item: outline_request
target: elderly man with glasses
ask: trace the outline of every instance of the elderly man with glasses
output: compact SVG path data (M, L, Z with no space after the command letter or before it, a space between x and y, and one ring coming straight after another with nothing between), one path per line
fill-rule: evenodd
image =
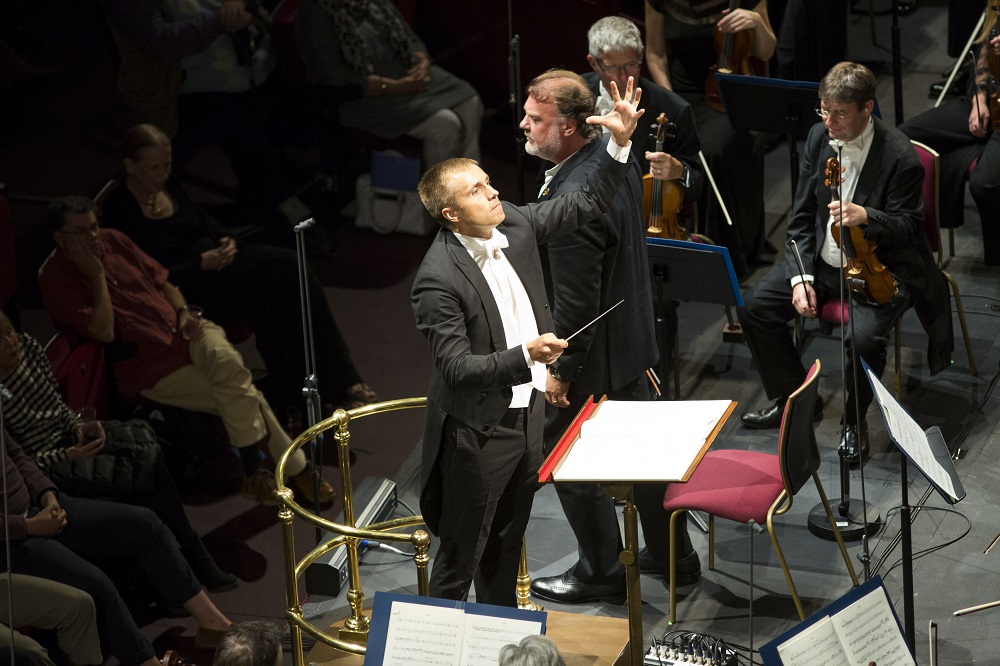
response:
M675 181L684 187L684 201L697 201L701 195L704 179L698 157L701 144L691 107L682 97L642 76L644 47L638 27L628 18L613 16L602 18L588 29L588 62L592 71L582 75L597 99L597 112L603 114L613 107L609 84L614 80L619 90L623 90L629 76L634 77L644 94L638 107L645 110L642 129L637 130L635 155L643 174L651 174L655 179ZM671 124L662 151L654 151L655 145L650 136L655 133L656 120L662 112ZM646 128L654 128L649 131L640 131Z
M745 297L745 307L737 311L771 406L743 414L741 420L747 428L778 428L786 399L807 376L786 324L797 315L816 318L824 301L839 299L844 291L843 258L838 243L841 227L859 229L865 242L875 243L874 254L893 276L897 290L886 302L876 303L858 295L847 296L853 299L853 320L846 332L846 403L840 446L851 463L859 464L868 449L865 415L874 395L859 366L857 386L852 378L855 353L880 377L885 367L888 336L897 319L912 304L930 338L928 354L932 373L948 366L953 345L947 285L930 252L922 227L924 170L910 142L902 133L873 116L876 79L870 70L856 63L840 62L821 81L817 111L822 120L812 128L806 140L798 187L787 231L789 243L794 240L802 265L791 250L785 252L785 261L770 271ZM827 160L836 157L839 163L839 194L830 190ZM817 418L823 405L817 402Z

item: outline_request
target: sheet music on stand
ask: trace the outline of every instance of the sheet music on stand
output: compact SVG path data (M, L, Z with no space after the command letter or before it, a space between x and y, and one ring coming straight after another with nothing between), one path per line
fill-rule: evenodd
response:
M847 592L839 599L761 647L759 653L765 666L867 666L873 661L879 666L917 666L903 638L903 630L880 577L876 576Z
M862 366L873 389L875 398L885 423L887 431L891 439L905 456L912 462L949 504L954 504L963 499L966 495L940 428L936 426L923 430L883 385L867 363L862 358Z

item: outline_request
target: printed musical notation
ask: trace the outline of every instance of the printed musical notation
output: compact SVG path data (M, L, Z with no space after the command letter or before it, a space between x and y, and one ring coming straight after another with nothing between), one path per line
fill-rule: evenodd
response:
M783 666L866 666L872 662L882 666L916 666L908 649L884 591L880 586L834 615L825 617L777 647Z
M460 608L448 608L393 601L391 608L383 664L410 666L478 666L485 663L495 663L500 649L507 644L519 642L524 636L541 633L542 627L540 622L473 614L468 614Z

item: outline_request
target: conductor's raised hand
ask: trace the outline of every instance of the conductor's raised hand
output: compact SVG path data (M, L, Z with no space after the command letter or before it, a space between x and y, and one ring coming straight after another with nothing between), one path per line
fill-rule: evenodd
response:
M558 359L568 345L567 341L556 336L552 333L546 333L528 342L526 346L529 355L533 362L548 365Z
M638 119L644 114L644 110L639 110L637 106L641 98L641 88L634 87L634 78L629 76L624 95L620 95L615 81L610 81L611 95L614 101L614 108L603 116L595 115L587 118L587 123L601 125L610 131L616 144L623 147L627 145L638 123Z

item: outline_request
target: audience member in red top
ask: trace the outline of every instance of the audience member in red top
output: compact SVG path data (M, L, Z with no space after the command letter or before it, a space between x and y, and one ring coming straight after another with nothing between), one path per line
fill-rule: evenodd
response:
M265 504L277 503L273 475L259 468L258 447L265 448L275 460L285 452L291 442L263 396L254 385L251 374L219 326L194 314L179 290L167 280L167 270L120 232L100 229L91 200L77 196L55 201L49 208L48 222L57 246L38 273L44 304L56 323L105 343L116 341L134 349L134 355L117 362L115 372L118 388L125 396L139 395L159 403L220 416L233 445L240 450L246 474L242 494ZM315 501L311 473L301 449L291 457L286 469L295 488L310 502ZM333 487L323 480L318 499L323 502L333 500Z

